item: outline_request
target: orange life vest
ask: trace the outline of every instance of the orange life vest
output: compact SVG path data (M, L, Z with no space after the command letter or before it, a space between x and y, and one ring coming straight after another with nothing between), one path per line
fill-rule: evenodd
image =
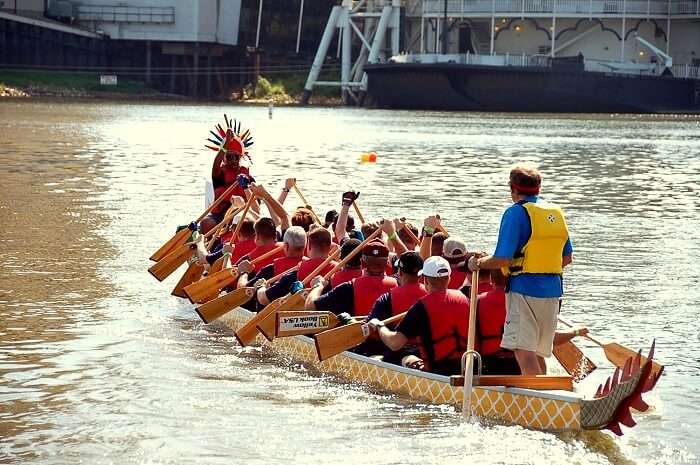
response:
M420 299L424 306L428 316L433 344L433 360L436 364L449 360L460 360L467 347L467 336L469 321L469 300L461 291L448 289L431 293ZM430 364L430 357L424 357L425 361Z
M302 257L285 257L280 258L276 258L273 262L273 275L276 276L284 272L297 265L302 259Z
M493 290L479 295L477 307L477 333L479 337L480 345L480 352L482 356L492 355L500 350L500 345L503 334L506 315L506 298L504 290L499 288L494 288Z
M462 287L467 274L466 272L453 269L451 273L450 279L448 285L448 289L459 289Z
M420 299L425 296L427 292L423 284L419 283L414 283L396 287L390 290L391 305L392 315L396 315L406 311Z
M334 288L343 283L352 281L354 279L362 276L362 270L359 268L344 268L335 273L331 278L331 287Z
M254 249L248 254L248 259L252 261L261 256L269 252L282 244L283 243L274 243L265 245L258 246ZM259 270L268 265L272 263L275 259L285 257L284 250L280 249L278 253L274 254L271 256L254 265L256 270Z
M325 258L307 258L305 257L299 265L297 273L297 281L303 281L307 277L319 266L324 262ZM321 277L327 273L334 267L336 263L335 261L331 261L330 263L326 264L319 274Z
M366 275L354 279L352 282L353 287L354 309L354 316L364 316L368 315L377 299L383 294L398 286L396 280L391 277L383 276Z

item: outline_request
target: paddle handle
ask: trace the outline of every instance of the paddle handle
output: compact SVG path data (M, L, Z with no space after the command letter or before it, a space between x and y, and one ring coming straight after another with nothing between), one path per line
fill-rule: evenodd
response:
M303 288L304 287L309 284L313 278L319 274L325 266L337 257L340 253L340 247L331 254L315 269L302 281Z
M308 207L313 217L315 222L320 225L322 224L320 220L317 216L313 209L301 192L295 183L294 187L295 191L305 205L307 207Z
M358 254L367 243L375 238L382 232L381 228L378 228L360 244L356 247L343 259L332 268L329 272L324 275L324 280L328 280L331 276L339 270L343 268L354 256ZM339 248L336 252L339 252Z
M401 320L405 317L408 312L407 311L393 316L382 321L383 324L390 324Z
M587 334L583 336L602 348L605 348L605 344L604 344L591 336ZM558 319L561 323L570 328L572 328L573 324L565 320L560 317L558 317Z
M244 220L250 208L256 197L255 194L251 193L250 197L246 203L241 217L234 231L230 242L235 243L241 229Z
M420 244L420 240L418 238L409 227L404 224L403 228L406 232L406 234L410 237L412 241L418 243L416 244Z
M354 203L352 204L357 215L359 220L360 220L361 224L365 225L365 220L356 202L352 202Z
M278 253L283 250L284 246L280 245L271 250L264 254L252 260L250 263L254 265Z
M300 265L296 265L296 266L284 271L273 277L268 280L266 280L267 284L272 284L278 281L284 275L293 271L297 271Z
M199 217L195 222L198 223L205 217L215 208L228 197L230 197L230 195L233 191L238 185L238 182L235 182L225 190L219 197L219 198L214 201Z
M467 350L464 377L462 412L465 417L470 418L472 413L471 410L471 396L473 384L473 363L474 359L469 352L474 351L474 342L476 327L476 311L478 292L479 270L472 271L469 312Z

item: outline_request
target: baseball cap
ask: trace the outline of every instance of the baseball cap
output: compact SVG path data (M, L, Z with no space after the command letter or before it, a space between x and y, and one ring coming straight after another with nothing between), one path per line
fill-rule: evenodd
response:
M467 252L467 248L465 243L461 239L449 238L444 241L443 246L443 256L449 259L452 258L461 258L465 256Z
M380 240L374 240L364 246L362 252L363 255L371 257L385 258L389 256L389 251L385 244Z
M412 274L416 274L420 272L423 266L423 260L417 252L411 251L407 251L402 254L399 259L397 263L397 268L406 273Z
M450 276L451 272L450 265L445 258L437 256L432 256L424 261L422 269L419 273L419 276L434 277L445 277Z

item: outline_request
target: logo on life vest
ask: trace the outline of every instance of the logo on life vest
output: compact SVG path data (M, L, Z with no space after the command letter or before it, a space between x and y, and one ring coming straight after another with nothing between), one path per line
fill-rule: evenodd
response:
M555 216L553 214L549 214L547 217L547 219L550 223L554 223L556 220Z

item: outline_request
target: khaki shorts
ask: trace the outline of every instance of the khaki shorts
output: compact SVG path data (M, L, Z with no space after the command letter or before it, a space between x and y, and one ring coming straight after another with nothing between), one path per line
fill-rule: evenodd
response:
M520 349L534 352L543 357L549 357L552 353L553 341L557 325L557 318L559 311L559 298L537 298L509 291L506 295L506 320L504 328L504 332L501 343L501 347L511 350Z

